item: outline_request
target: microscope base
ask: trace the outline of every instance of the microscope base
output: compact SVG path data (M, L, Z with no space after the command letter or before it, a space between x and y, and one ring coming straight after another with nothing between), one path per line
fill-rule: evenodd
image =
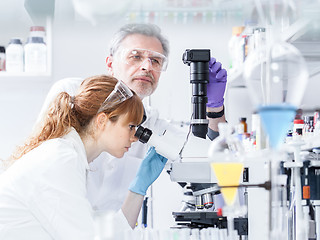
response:
M227 228L227 217L219 216L218 216L216 212L210 211L196 211L192 212L174 212L172 213L174 218L178 225L184 225L190 228L201 228L199 229L211 227L223 228ZM234 221L234 225L236 230L238 231L238 235L248 235L248 219L246 218L235 218Z

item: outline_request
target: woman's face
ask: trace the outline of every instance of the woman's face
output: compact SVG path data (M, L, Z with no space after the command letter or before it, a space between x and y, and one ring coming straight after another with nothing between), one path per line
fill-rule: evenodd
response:
M138 140L134 135L136 131L136 126L132 123L127 123L126 115L120 115L117 121L113 122L108 119L102 134L101 135L101 140L103 144L105 151L118 158L123 157L124 153L128 151L132 143Z

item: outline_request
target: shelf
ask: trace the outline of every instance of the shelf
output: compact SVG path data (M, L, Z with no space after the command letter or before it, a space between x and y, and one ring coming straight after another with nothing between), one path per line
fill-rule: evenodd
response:
M309 151L315 148L319 148L320 146L320 140L319 135L315 136L310 136L296 140L291 140L283 145L283 149L288 151L289 152L293 152L295 148L295 146L299 146L303 151Z
M38 73L33 73L23 72L17 73L7 72L3 71L5 72L0 72L0 81L4 78L8 78L25 77L50 77L51 75L51 73L50 72Z
M300 19L295 22L282 33L280 38L282 41L286 41L291 44L298 49L306 61L309 73L309 78L313 78L319 76L320 72L320 34L315 30L314 22L309 19ZM228 71L228 80L229 86L233 88L246 87L245 81L243 78L243 69L238 69L234 70L232 69Z
M228 83L229 87L234 88L245 88L246 86L243 76L243 70L239 68L240 69L229 69L228 72Z
M299 19L288 27L288 29L282 33L280 38L281 38L282 41L293 42L299 38L306 33L308 25L310 24L310 21L305 19Z
M1 92L10 91L23 90L28 89L29 86L34 86L34 88L47 88L47 87L52 85L52 78L51 74L35 75L37 74L9 74L1 73L0 71L0 86Z
M46 58L47 63L47 67L46 72L33 73L25 72L18 72L16 73L12 72L0 71L0 83L4 82L8 83L12 81L17 81L14 79L19 79L23 78L25 81L29 81L30 82L33 78L34 80L33 81L41 78L50 79L51 79L52 73L52 20L51 18L47 18L45 27L46 31L46 36L47 56L47 60Z
M0 86L4 87L7 85L11 85L11 86L15 85L36 84L46 83L51 83L52 77L51 73L50 72L40 73L29 73L25 72L17 73L4 72L0 72Z

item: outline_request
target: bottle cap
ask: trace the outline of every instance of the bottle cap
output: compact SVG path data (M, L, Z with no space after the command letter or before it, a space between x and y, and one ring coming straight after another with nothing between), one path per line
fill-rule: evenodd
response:
M314 116L305 116L304 118L304 122L309 123L307 122L314 121Z
M232 35L239 35L243 32L244 28L244 26L234 26L236 27L232 27Z
M0 53L5 53L5 47L4 46L0 46Z
M253 26L257 25L257 21L256 21L252 19L246 19L244 23L246 27L247 26Z
M238 120L242 121L246 121L246 118L244 117L242 117Z
M304 124L304 120L302 119L295 119L294 122L294 124Z
M32 26L31 28L30 26L30 31L41 31L45 32L45 28L42 26Z
M28 38L26 43L44 43L43 38L41 37L30 37Z
M258 27L254 29L254 31L261 32L265 32L266 30L266 29L262 27Z
M12 38L9 43L10 44L22 44L21 40L18 38Z

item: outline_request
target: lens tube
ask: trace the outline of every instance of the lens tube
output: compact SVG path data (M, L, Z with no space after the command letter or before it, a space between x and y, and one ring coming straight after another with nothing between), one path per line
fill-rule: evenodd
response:
M209 72L210 50L208 49L187 49L183 55L183 62L189 66L190 66L190 82L192 85L192 95L193 113L193 117L191 121L192 129L193 134L198 137L205 138L208 130L208 121L206 117L206 113L207 93L207 85L209 82Z

